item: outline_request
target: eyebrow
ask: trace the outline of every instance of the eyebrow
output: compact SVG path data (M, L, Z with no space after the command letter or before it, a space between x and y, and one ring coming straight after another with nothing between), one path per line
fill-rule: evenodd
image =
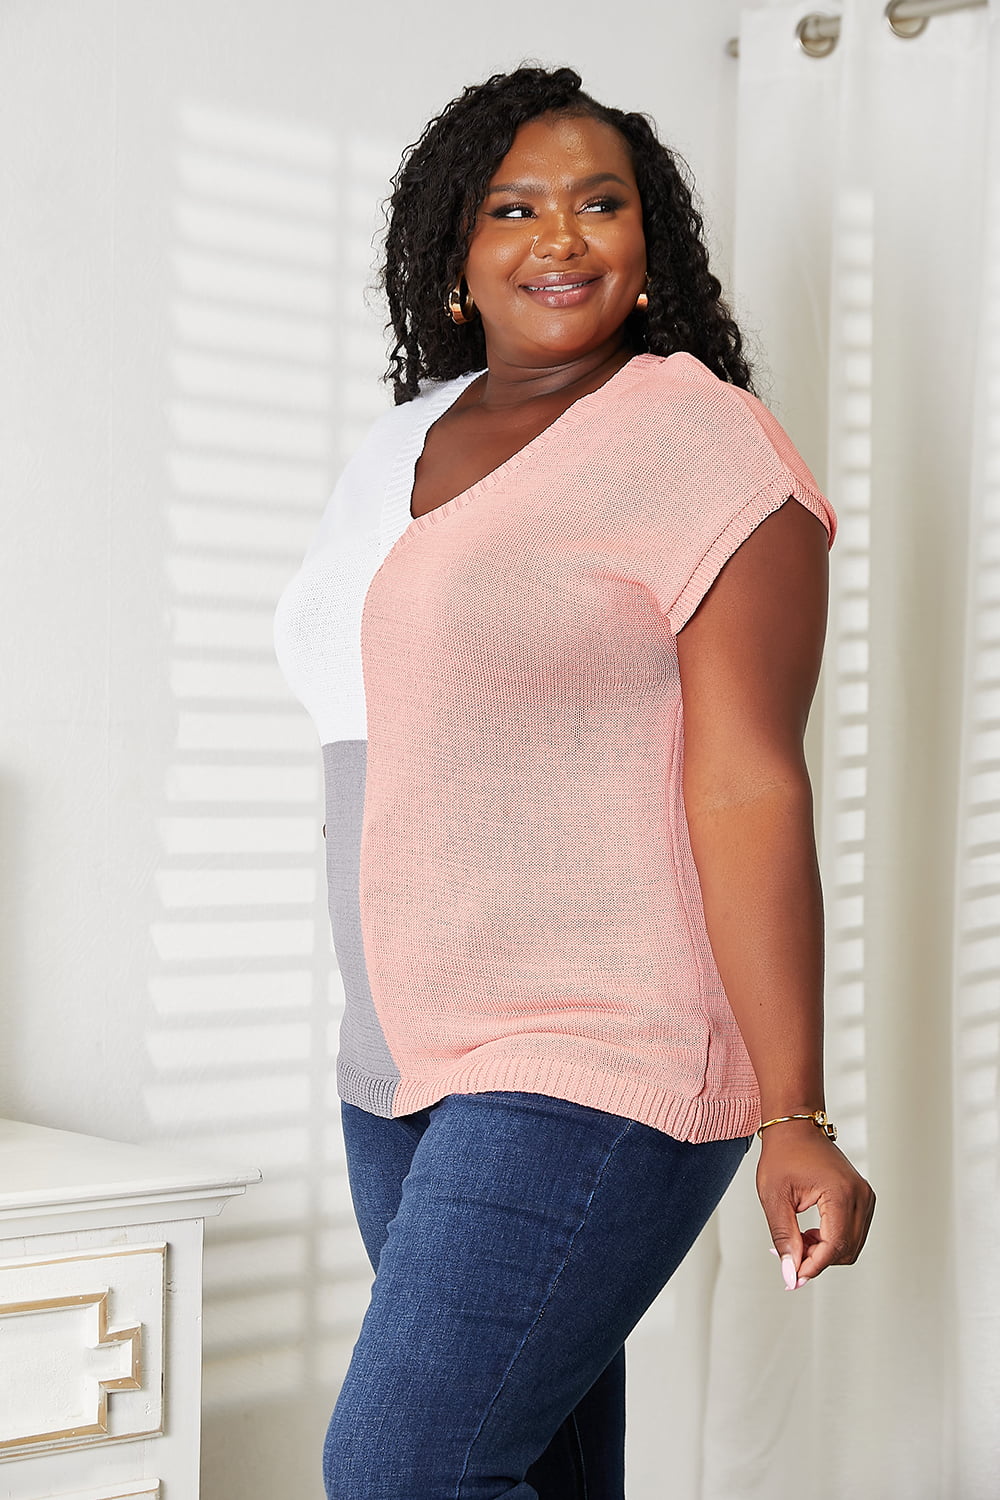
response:
M539 194L545 191L544 186L536 183L522 182L497 184L487 188L487 195L505 192L526 194ZM571 187L575 190L586 190L603 182L614 181L627 188L632 186L616 174L608 172L599 172L572 183Z

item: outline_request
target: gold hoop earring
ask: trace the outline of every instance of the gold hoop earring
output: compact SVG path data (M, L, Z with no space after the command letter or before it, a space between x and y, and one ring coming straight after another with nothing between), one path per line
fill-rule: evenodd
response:
M456 325L461 325L471 321L475 311L475 303L466 283L464 295L462 289L464 279L460 278L459 282L451 289L445 306L447 311Z

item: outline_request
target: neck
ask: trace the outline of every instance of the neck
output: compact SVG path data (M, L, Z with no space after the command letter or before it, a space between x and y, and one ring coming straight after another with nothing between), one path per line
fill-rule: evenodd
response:
M632 358L634 351L627 345L620 331L603 345L580 356L564 360L530 365L507 358L491 349L487 342L487 371L479 392L479 402L483 407L499 408L517 406L535 399L565 392L573 392L576 387L599 386Z

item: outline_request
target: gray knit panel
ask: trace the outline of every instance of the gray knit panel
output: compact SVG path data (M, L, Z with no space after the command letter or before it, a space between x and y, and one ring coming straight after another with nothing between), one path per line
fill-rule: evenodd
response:
M389 1118L399 1076L373 1005L363 951L359 899L360 848L365 789L366 741L350 740L323 745L326 803L326 854L329 910L334 947L344 986L346 1004L340 1030L337 1078L338 1092L348 1103Z

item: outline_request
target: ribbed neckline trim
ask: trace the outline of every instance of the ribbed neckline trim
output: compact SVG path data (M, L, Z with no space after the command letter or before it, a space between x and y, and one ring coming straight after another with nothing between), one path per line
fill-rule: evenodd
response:
M430 426L453 404L464 389L485 371L477 370L441 383L420 396L413 404L413 413L420 418L413 422L400 446L383 495L381 526L382 553L394 545L412 521L410 505L415 469Z
M393 551L408 538L441 523L483 494L497 487L513 472L539 455L551 443L577 427L600 402L645 375L651 366L662 366L673 360L694 358L683 350L669 356L644 353L635 355L598 388L579 397L548 426L515 453L468 488L422 516L412 518L410 511L414 471L430 426L455 401L462 390L483 371L460 377L432 396L433 405L427 408L425 422L414 430L401 452L388 487L386 497L386 519L391 527L391 516L398 524L408 518L391 545Z

